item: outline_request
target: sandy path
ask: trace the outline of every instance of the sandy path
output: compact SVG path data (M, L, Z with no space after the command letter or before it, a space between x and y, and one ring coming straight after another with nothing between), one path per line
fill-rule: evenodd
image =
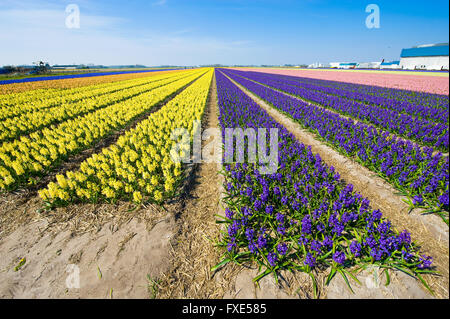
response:
M268 299L310 297L311 285L307 280L300 283L299 278L306 279L300 275L296 278L284 272L284 280L281 285L277 285L272 277L268 276L260 280L258 288L251 280L258 274L256 268L252 265L239 266L231 263L227 264L214 273L209 270L221 261L221 251L214 245L220 237L221 226L215 222L220 219L215 215L225 216L224 210L220 200L223 196L223 176L219 173L222 164L203 162L194 166L192 175L185 195L184 206L177 218L177 235L172 242L170 269L158 279L158 285L157 298L214 298L237 299L270 298ZM201 128L220 128L218 121L217 89L214 76L210 91L207 108ZM212 142L218 142L217 146L222 149L221 136L216 140L210 138L204 142L203 146ZM302 292L295 293L302 285Z
M47 227L47 221L40 221L21 227L0 242L2 257L0 263L0 298L148 298L148 286L147 275L153 277L168 267L168 243L173 234L173 219L166 215L150 230L146 229L146 224L134 218L119 227L112 222L105 223L98 232L73 235L70 229L59 232L40 232ZM19 259L26 257L26 264L18 271L13 271ZM78 273L79 280L74 277Z
M227 279L217 280L209 270L220 261L220 253L213 245L220 235L220 230L215 217L219 203L219 188L217 184L220 166L216 163L207 163L203 161L193 165L193 170L184 195L184 206L177 219L178 231L177 241L173 245L171 252L171 269L161 277L157 298L222 298L227 285ZM218 127L216 82L214 75L211 85L206 108L202 123L202 130ZM206 145L212 145L218 141L212 137L202 143L202 148ZM213 150L208 154L213 155Z
M430 286L439 296L448 298L449 259L448 244L448 228L439 217L431 215L422 215L414 211L408 215L409 207L402 200L402 196L394 195L396 191L386 182L357 163L341 155L328 146L315 139L314 135L303 129L296 123L247 90L234 80L229 79L235 84L273 117L277 121L289 130L302 143L311 146L313 153L319 154L326 163L335 167L345 181L354 185L355 190L370 200L373 208L381 210L397 229L408 229L411 233L413 239L421 244L423 253L433 256L434 264L443 277L433 277L427 276ZM415 280L408 285L408 291L399 287L394 288L396 298L410 298L422 290ZM373 291L367 291L366 298L380 298L373 294ZM338 293L331 296L340 297ZM401 273L397 275L404 277ZM411 294L411 289L415 291Z

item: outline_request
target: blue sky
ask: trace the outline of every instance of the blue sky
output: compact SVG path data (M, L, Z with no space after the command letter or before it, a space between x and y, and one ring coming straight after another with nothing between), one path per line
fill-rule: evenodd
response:
M225 64L292 64L340 61L374 61L399 59L401 49L415 45L448 41L449 1L381 1L377 0L357 1L305 0L301 1L283 0L148 0L106 1L76 0L64 1L42 0L0 0L0 65L17 64L29 64L33 61L44 60L52 64L89 63L109 65L126 64L165 65L192 65L218 63ZM380 28L367 29L365 22L368 15L365 11L366 5L376 3L380 9ZM71 3L78 5L80 12L80 29L66 28L66 6Z

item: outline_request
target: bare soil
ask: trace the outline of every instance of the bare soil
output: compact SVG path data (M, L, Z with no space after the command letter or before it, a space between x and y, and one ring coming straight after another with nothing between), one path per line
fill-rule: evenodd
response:
M29 215L34 215L33 221L20 225L15 231L0 239L0 248L2 255L0 262L0 298L147 298L149 294L149 280L168 268L168 252L169 242L174 234L174 215L178 210L177 204L165 209L153 206L141 207L133 211L130 203L121 203L117 205L74 205L60 209L48 215L40 215L31 211ZM79 271L79 287L70 279ZM19 265L22 258L27 261L17 272L14 268Z
M221 164L203 162L198 164L194 164L191 179L188 183L184 197L182 213L178 215L177 222L178 227L176 240L172 241L171 258L171 268L160 277L158 288L157 298L190 298L215 299L223 297L237 269L234 265L228 265L221 270L219 275L211 272L211 268L220 262L221 254L215 246L220 237L220 226L216 223L221 191L218 182L221 176L219 172ZM218 127L218 116L216 81L213 76L204 117L202 121L202 129ZM203 145L222 142L213 138L203 141ZM210 155L216 155L212 149Z

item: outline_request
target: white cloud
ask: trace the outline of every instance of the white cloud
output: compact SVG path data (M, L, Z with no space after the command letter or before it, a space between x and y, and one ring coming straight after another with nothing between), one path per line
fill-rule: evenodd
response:
M67 15L64 10L48 9L34 9L28 10L24 8L20 9L0 10L0 25L4 27L9 25L19 29L28 27L33 28L60 29L65 28L65 20ZM123 18L84 14L81 10L81 13L82 27L88 29L109 27L116 26L127 21Z

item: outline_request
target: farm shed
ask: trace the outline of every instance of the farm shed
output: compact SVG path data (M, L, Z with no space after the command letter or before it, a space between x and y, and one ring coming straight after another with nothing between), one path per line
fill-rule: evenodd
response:
M338 67L338 68L343 69L352 69L356 68L357 63L351 62L353 63L343 62L345 63L340 63Z
M363 69L376 69L380 68L380 62L362 62L357 64L356 68Z
M380 69L399 69L400 67L400 61L391 61L389 62L382 62L380 65Z
M400 67L404 69L416 69L439 70L449 70L449 44L447 43L423 45L401 50L401 54Z

